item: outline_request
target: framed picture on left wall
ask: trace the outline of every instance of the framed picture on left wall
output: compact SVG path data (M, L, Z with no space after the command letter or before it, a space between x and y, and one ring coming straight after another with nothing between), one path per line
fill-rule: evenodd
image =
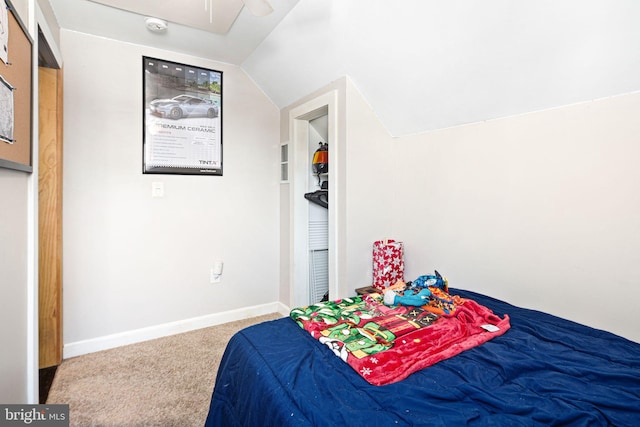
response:
M220 71L143 56L143 174L223 175L222 117L223 113L223 73Z

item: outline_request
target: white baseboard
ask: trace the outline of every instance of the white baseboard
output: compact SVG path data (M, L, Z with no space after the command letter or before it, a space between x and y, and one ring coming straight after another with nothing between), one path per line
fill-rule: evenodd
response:
M277 312L287 317L290 311L288 307L278 301L261 305L242 308L169 323L162 324L90 339L65 344L63 348L63 359L66 359L95 352L141 342L221 324Z

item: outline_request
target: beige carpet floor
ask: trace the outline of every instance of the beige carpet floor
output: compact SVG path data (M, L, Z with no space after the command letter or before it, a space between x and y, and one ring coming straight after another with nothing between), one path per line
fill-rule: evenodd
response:
M47 404L70 404L70 426L98 426L129 427L153 426L164 427L187 427L204 425L219 363L228 341L235 332L250 325L282 317L276 313L234 322L90 354L64 360L58 368L47 399Z

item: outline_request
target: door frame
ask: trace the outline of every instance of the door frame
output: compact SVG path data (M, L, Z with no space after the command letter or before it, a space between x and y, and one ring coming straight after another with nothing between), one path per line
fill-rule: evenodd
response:
M337 204L339 190L339 160L337 154L340 142L338 128L338 90L332 90L291 110L289 115L291 159L290 166L290 233L289 274L290 304L294 307L309 305L309 234L308 230L309 212L309 202L303 196L307 192L311 173L311 150L309 144L309 122L326 114L328 118L327 141L329 145L329 165L328 178L329 184L328 205L328 232L329 260L328 264L329 292L329 300L337 298L338 292L338 272L341 258L337 235L339 217Z
M45 368L59 365L62 360L63 348L62 325L62 173L63 161L62 138L62 69L38 67L39 89L39 107L38 157L39 161L38 174L38 276L39 368Z

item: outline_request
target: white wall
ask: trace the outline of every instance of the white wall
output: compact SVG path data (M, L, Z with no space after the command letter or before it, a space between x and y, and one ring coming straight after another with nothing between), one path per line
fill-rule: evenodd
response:
M27 353L27 327L28 305L27 292L30 285L27 278L28 264L28 184L29 174L0 168L0 294L0 338L3 343L0 348L0 403L27 403L27 372L29 368Z
M356 287L370 286L372 275L372 247L374 241L386 238L394 238L393 220L403 212L394 202L394 180L396 173L392 159L392 139L353 83L347 78L346 91L347 117L346 127L347 133L344 155L346 159L344 188L346 224L344 230L348 256L346 280L352 296Z
M166 51L160 51L65 30L61 34L61 47L64 57L64 234L63 238L64 330L65 355L69 346L118 334L274 302L278 302L279 252L279 189L279 111L238 67ZM223 71L223 148L224 176L142 175L142 59L144 55ZM221 284L209 284L209 270L216 258L225 261ZM151 183L164 182L165 198L151 198Z
M37 235L38 161L38 109L34 108L32 115L32 173L21 172L0 168L0 339L2 343L0 351L0 403L38 403L38 306ZM37 65L37 32L36 25L40 25L44 32L51 33L47 23L40 21L37 6L33 0L13 0L12 4L17 15L27 29L33 41L33 63ZM34 66L33 97L33 105L38 106L38 86L37 71Z
M522 306L534 308L613 332L640 342L640 313L633 305L640 297L640 169L637 164L640 157L640 92L627 95L397 139L394 144L395 167L389 177L395 181L397 213L394 217L394 235L405 242L408 278L438 270L450 279L451 286L479 291Z

